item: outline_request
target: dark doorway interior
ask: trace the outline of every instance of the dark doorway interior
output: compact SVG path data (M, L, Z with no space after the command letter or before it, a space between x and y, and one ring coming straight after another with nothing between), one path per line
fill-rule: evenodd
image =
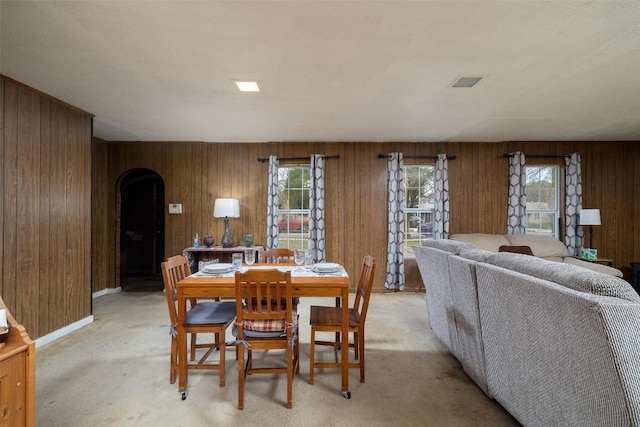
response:
M145 169L139 169L128 173L123 179L120 188L121 203L120 244L121 255L120 259L121 291L161 291L163 287L160 265L164 257L164 184L162 178L155 172Z

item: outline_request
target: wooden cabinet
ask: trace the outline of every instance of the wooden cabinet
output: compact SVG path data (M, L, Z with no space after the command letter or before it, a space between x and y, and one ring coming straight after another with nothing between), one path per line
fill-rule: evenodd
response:
M18 324L7 309L7 320L10 328L8 333L0 336L0 426L35 426L35 344L29 337L23 326ZM4 302L0 297L0 308L6 308Z

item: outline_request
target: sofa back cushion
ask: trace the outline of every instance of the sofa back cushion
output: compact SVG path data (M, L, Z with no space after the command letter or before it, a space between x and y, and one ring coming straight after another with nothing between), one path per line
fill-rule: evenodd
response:
M451 236L450 239L453 240L471 243L479 249L495 252L499 251L500 246L507 245L512 245L504 235L478 233L472 233L468 234L456 234Z
M561 258L569 256L568 250L563 242L551 236L516 235L505 235L505 236L513 246L529 246L534 256L545 258ZM558 259L549 259L555 261Z
M544 259L506 252L489 254L486 258L487 263L553 282L571 289L596 295L615 297L634 302L640 302L640 297L629 283L619 278L566 263L551 262Z
M473 245L464 242L446 239L438 239L434 240L425 240L422 244L422 246L432 247L438 249L455 254L459 254L460 251L469 249L473 248Z

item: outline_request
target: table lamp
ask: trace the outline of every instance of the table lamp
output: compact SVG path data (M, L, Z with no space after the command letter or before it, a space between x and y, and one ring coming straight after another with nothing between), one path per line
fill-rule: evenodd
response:
M593 248L592 241L593 225L601 225L600 210L598 209L581 209L579 217L579 224L582 226L589 225L589 248Z
M239 200L230 198L219 198L215 200L214 209L214 217L219 218L225 218L225 223L224 234L221 242L222 246L226 248L234 246L234 241L230 231L229 218L239 218Z

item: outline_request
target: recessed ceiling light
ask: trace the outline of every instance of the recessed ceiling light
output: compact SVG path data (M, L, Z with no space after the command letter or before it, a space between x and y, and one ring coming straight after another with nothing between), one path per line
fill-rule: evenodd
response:
M244 81L236 80L234 81L236 85L241 92L259 92L260 90L259 86L257 81Z
M464 77L460 77L453 83L451 87L462 88L470 88L474 86L481 80L485 77L483 76L468 76Z

